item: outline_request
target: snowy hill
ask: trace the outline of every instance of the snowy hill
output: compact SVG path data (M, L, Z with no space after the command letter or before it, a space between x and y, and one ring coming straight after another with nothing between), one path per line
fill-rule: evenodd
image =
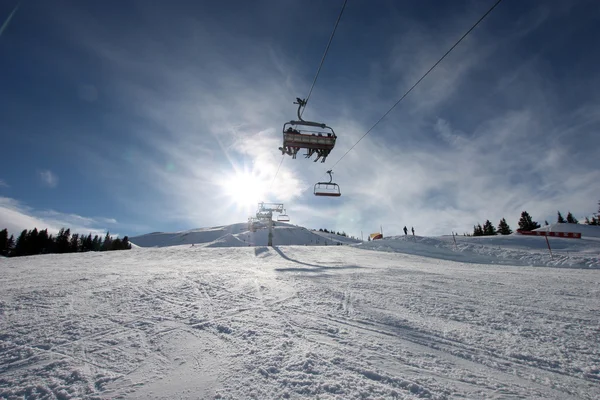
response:
M165 247L169 246L198 244L204 247L233 247L266 246L268 242L268 229L259 229L255 232L249 231L247 223L238 223L230 225L198 229L173 233L152 233L130 238L131 242L141 247ZM274 228L273 244L277 246L282 245L304 245L319 246L345 244L359 243L360 241L332 234L327 234L286 223L276 222Z
M403 246L403 253L366 251L354 246L312 246L208 248L201 246L180 246L97 253L56 254L0 259L0 398L9 399L309 399L600 399L600 355L598 323L600 276L596 270L545 269L447 261L432 257L449 254L443 239L400 237L367 243L371 246ZM406 254L411 245L419 251L440 249L425 257ZM220 236L223 244L240 233L228 233ZM476 252L459 252L467 260ZM217 235L212 229L196 235ZM487 246L465 241L460 245ZM300 230L287 230L290 235L300 234Z
M560 223L555 223L533 230L536 231L561 232L570 233L581 233L583 238L600 238L600 226L593 226L582 224Z
M600 268L600 241L598 237L598 227L582 225L562 224L557 228L553 226L545 227L550 229L565 228L564 225L576 226L585 232L582 239L551 238L550 242L553 254L550 258L545 238L541 237L519 235L470 237L456 236L456 245L452 236L431 237L407 236L395 236L369 242L363 242L334 234L309 230L305 228L286 223L276 223L274 229L273 245L278 246L301 245L310 246L353 245L363 249L410 254L459 262L528 266L544 266L586 268ZM255 232L248 231L247 223L240 223L230 225L199 229L173 233L154 233L130 238L133 244L142 247L163 247L193 244L202 247L233 247L266 246L268 242L268 230L260 229Z
M585 239L549 238L553 256L549 254L545 237L513 235L505 235L472 237L456 236L456 245L452 236L433 237L407 236L401 235L363 243L358 248L373 250L402 253L455 261L475 263L513 265L520 266L543 266L585 268L600 268L600 242L595 238Z

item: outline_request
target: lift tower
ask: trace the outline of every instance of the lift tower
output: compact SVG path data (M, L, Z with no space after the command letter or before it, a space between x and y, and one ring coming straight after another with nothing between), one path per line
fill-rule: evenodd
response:
M262 202L258 203L258 207L256 215L256 219L262 222L266 222L268 226L269 231L268 238L268 246L273 246L272 242L273 236L273 221L272 219L274 211L280 214L284 212L284 204L280 203L266 203Z

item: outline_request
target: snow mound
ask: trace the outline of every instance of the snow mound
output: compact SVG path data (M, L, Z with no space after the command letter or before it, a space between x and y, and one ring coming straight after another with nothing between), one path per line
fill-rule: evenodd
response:
M561 232L568 233L581 233L583 238L600 238L600 226L594 226L582 224L562 223L556 223L536 229L533 231Z
M162 247L197 244L203 247L233 247L264 246L268 245L268 229L259 229L255 232L249 231L247 223L238 223L236 224L171 233L157 232L130 238L131 242L140 247ZM277 222L274 225L273 246L288 245L325 246L360 243L360 241L333 234L326 234L322 232L312 231L302 227L285 223Z
M212 242L228 234L236 234L247 230L247 223L239 223L230 225L190 230L172 233L158 232L138 236L130 238L131 242L141 247L165 247L169 246L199 244Z
M468 237L456 236L456 245L452 236L432 237L408 236L396 236L364 243L359 248L381 251L394 252L460 262L487 264L516 265L523 266L543 266L581 268L600 268L600 244L595 240L556 238L549 239L553 254L551 258L544 237L526 236L516 234L504 236Z
M237 237L231 234L227 234L207 244L205 247L234 247L249 246Z

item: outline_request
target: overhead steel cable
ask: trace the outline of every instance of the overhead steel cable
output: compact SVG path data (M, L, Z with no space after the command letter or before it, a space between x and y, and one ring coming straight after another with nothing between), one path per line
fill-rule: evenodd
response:
M304 106L300 113L301 117L303 113L309 100L315 85L324 62L327 55L338 26L346 6L348 0L344 0L344 2L337 19L333 30L321 60L315 76L308 94L304 102Z
M275 180L281 167L283 161L285 156L285 153L282 157L278 167L275 175L269 187L269 191L270 191Z
M371 128L348 150L333 165L330 169L332 169L365 137L410 93L417 86L428 76L430 72L434 70L454 49L456 47L496 8L500 4L502 0L497 0L492 7L488 9L486 13L481 16L474 25L472 25L470 29L463 34L457 42L445 52L443 56L418 79L402 96L383 116L379 118Z

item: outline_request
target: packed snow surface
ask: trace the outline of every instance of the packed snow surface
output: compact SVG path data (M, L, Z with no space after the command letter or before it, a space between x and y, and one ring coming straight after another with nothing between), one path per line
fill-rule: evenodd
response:
M600 393L600 271L585 266L575 269L505 265L478 262L498 256L465 249L454 251L465 260L448 260L453 244L452 236L427 245L426 238L407 237L355 246L209 247L188 245L162 248L136 248L128 251L36 256L0 260L0 399L124 398L129 399L297 399L304 398L335 399L599 399ZM515 239L515 247L504 247L511 255L537 251ZM386 251L372 251L360 247L387 245ZM458 244L493 248L498 245L465 243Z
M468 237L461 236L423 237L407 235L390 237L360 244L359 248L412 254L441 259L471 263L496 264L530 266L548 266L572 268L600 268L600 242L595 238L579 239L551 237L547 242L545 237L529 236L515 234L507 235ZM550 243L551 255L548 247Z

